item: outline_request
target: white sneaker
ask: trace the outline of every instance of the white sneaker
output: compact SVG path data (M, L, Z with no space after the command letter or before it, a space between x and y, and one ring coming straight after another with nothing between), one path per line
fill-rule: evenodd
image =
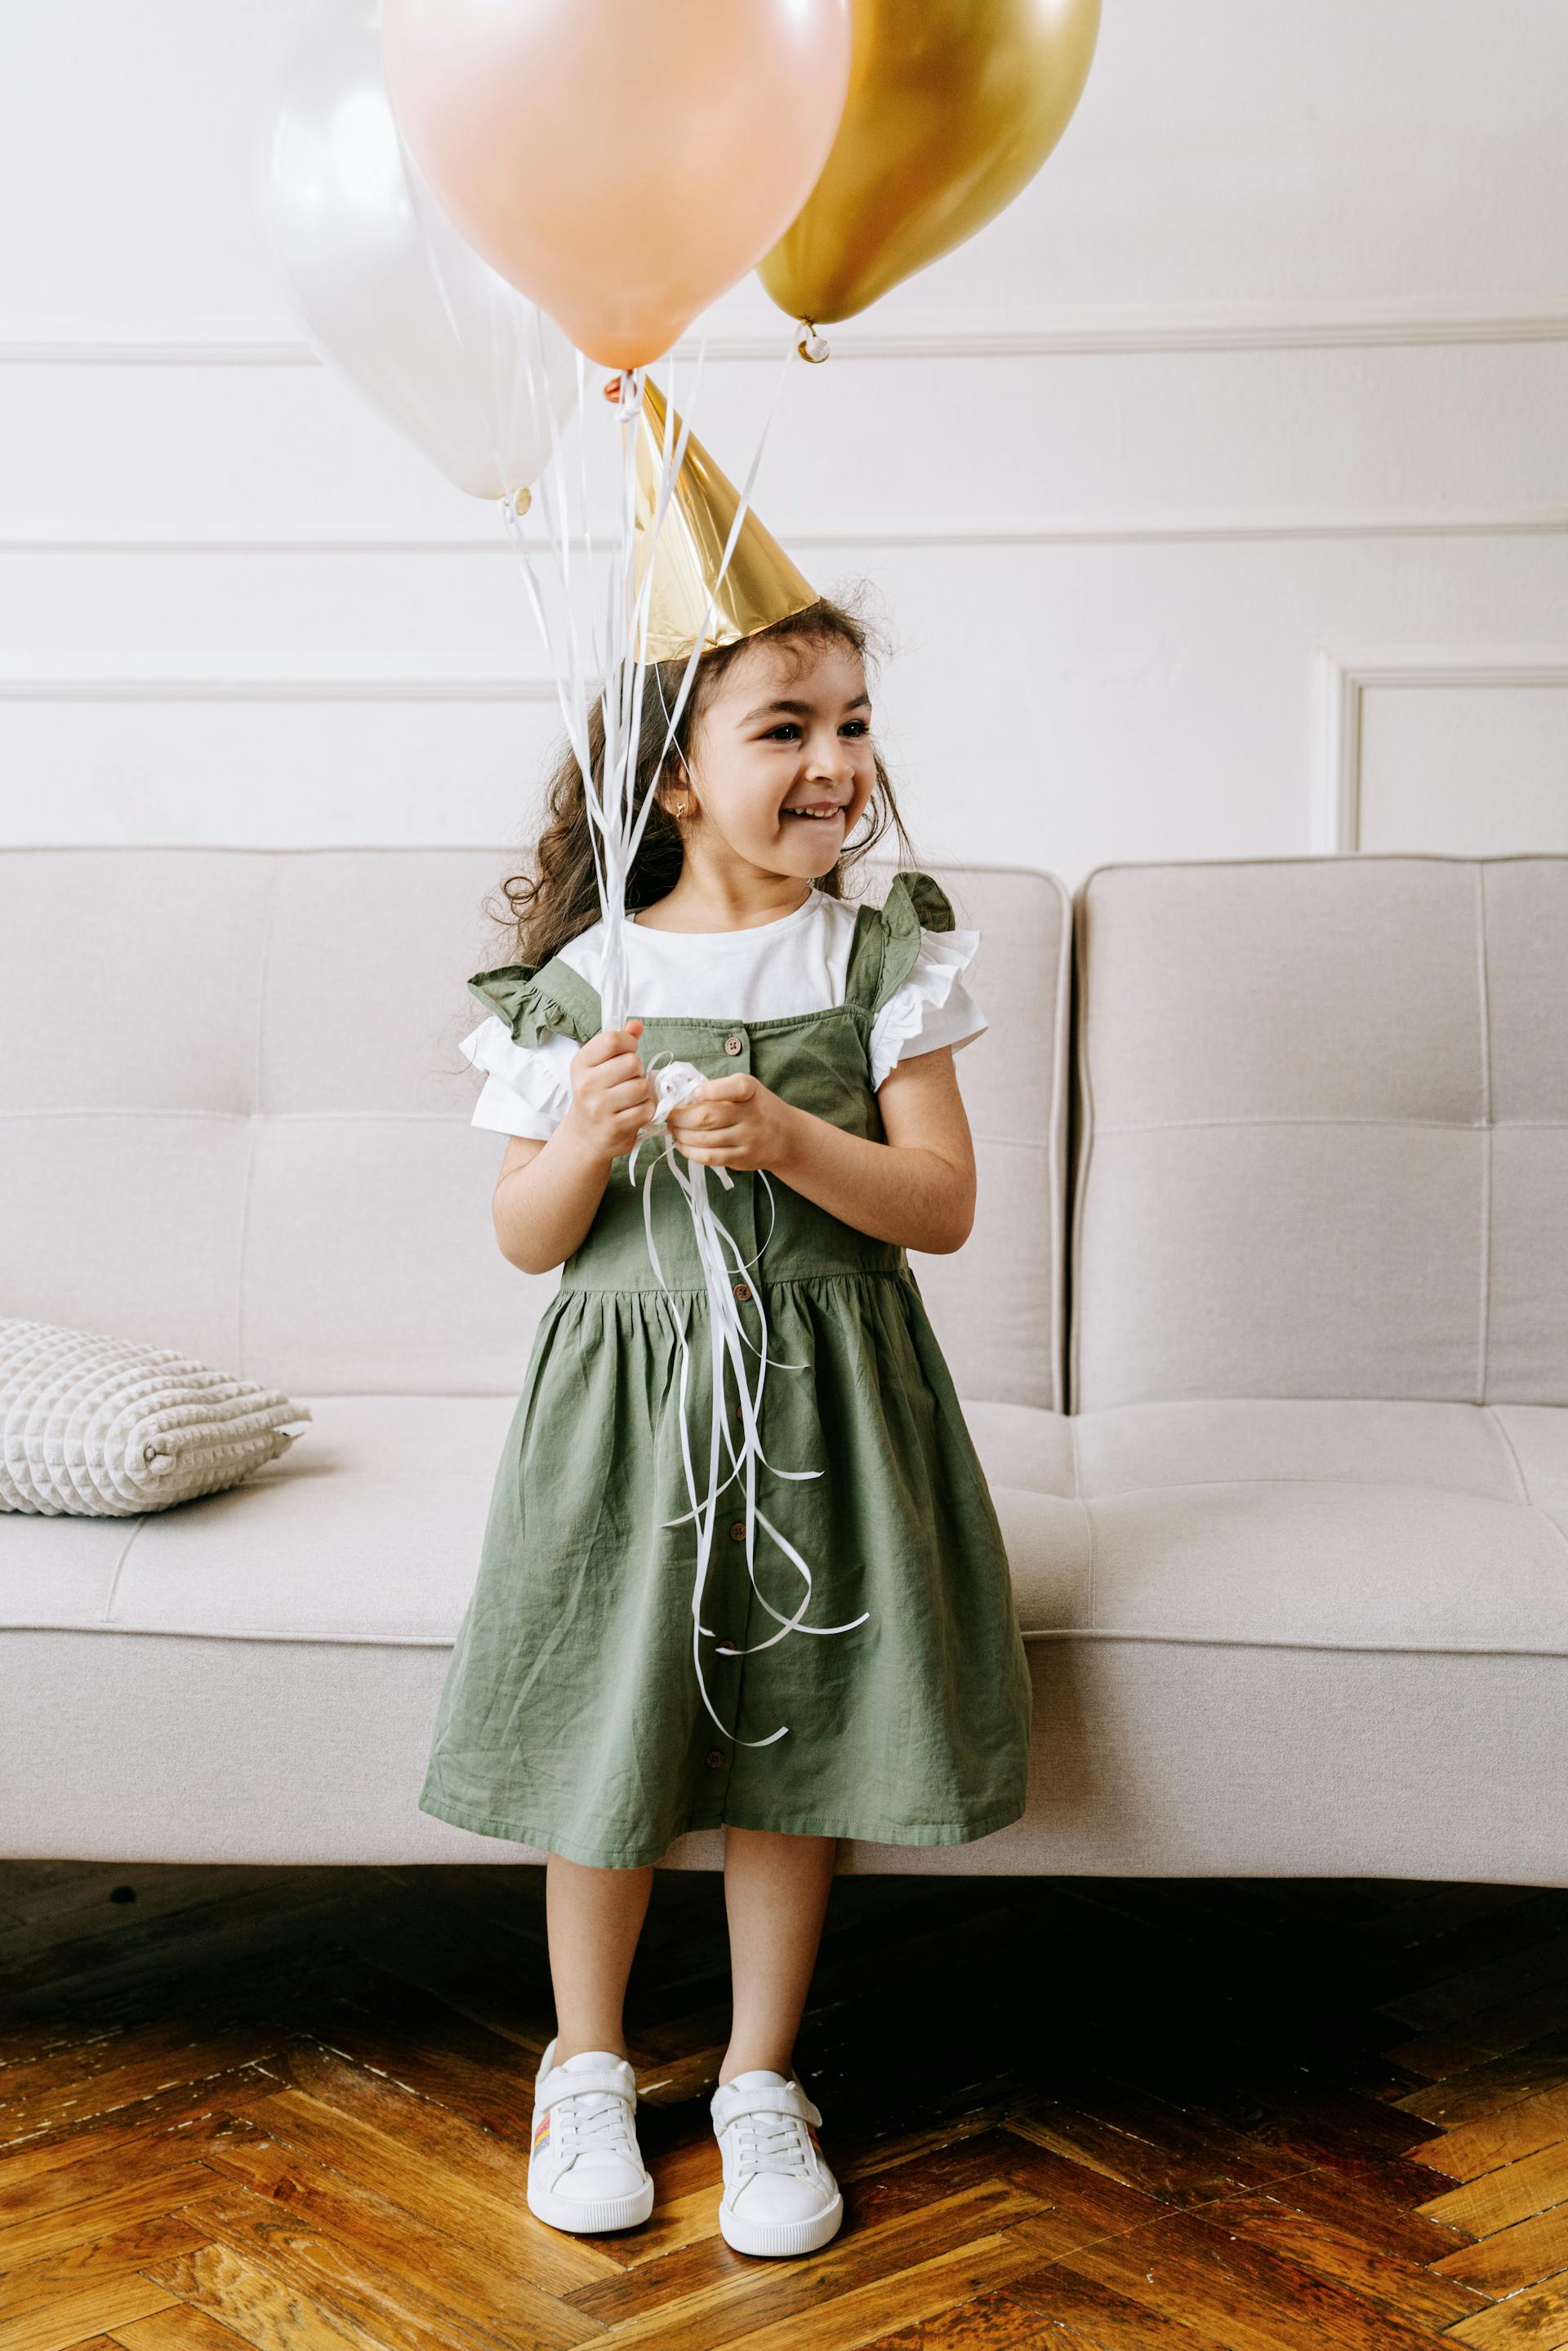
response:
M791 2254L811 2251L829 2241L841 2226L844 2206L836 2179L821 2152L815 2127L823 2118L799 2082L768 2068L742 2072L718 2086L711 2101L712 2120L722 2155L725 2184L719 2210L720 2233L734 2249L755 2254Z
M629 2061L610 2051L582 2052L557 2066L554 2057L559 2035L545 2049L536 2078L527 2193L528 2208L540 2220L564 2231L591 2232L632 2226L650 2217L655 2185L643 2164L635 2129L636 2079Z

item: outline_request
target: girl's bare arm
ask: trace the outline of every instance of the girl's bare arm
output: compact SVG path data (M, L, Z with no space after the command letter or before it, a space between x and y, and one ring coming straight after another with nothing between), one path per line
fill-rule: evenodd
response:
M657 1098L635 1048L643 1023L633 1018L622 1029L601 1031L578 1051L570 1063L572 1106L548 1141L517 1136L509 1141L492 1203L497 1244L509 1261L525 1272L544 1273L563 1263L580 1246L591 1228L616 1156L631 1150L640 1127L653 1118Z
M698 1097L667 1114L670 1130L686 1155L711 1165L767 1169L841 1220L876 1238L936 1255L961 1249L973 1227L977 1186L972 1140L948 1045L918 1054L894 1066L877 1092L886 1141L862 1140L773 1093L747 1073L709 1081Z

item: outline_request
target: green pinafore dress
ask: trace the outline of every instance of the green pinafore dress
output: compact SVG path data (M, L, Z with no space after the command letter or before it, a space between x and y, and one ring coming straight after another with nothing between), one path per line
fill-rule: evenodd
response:
M768 1353L759 1407L756 1504L810 1564L813 1593L800 1627L764 1646L784 1617L800 1609L804 1580L758 1523L747 1573L743 1474L719 1492L697 1635L693 1635L698 1541L681 1451L682 1333L689 1349L685 1419L699 1499L708 1496L713 1384L707 1296L686 1198L664 1158L662 1130L614 1162L595 1219L541 1315L495 1481L476 1578L439 1702L420 1809L455 1824L605 1867L656 1863L679 1834L724 1824L915 1845L967 1843L1024 1813L1032 1695L1006 1554L993 1501L904 1249L845 1224L769 1173L706 1170L708 1199L747 1264L733 1270L752 1392L764 1310ZM748 1071L782 1098L861 1138L884 1139L868 1054L875 1015L914 968L922 928L952 928L950 902L930 875L899 873L883 907L858 906L842 1004L812 1013L753 1020L649 1017L639 1050L692 1062L708 1078ZM559 957L477 975L469 987L528 1045L553 1028L586 1043L602 1027L597 991ZM732 1364L720 1357L726 1412L740 1450L741 1414ZM649 1260L648 1213L664 1282ZM702 1702L693 1642L716 1714Z

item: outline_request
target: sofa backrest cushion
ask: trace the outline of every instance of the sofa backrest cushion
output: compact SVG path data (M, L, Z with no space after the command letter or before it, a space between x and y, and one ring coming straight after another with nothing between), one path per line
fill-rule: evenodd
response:
M481 1081L456 1047L485 1013L465 988L469 973L512 959L507 936L485 913L519 862L514 851L485 848L263 849L23 848L0 852L0 1312L167 1346L294 1394L516 1392L538 1317L559 1277L520 1274L498 1255L489 1207L505 1139L469 1123ZM1007 871L933 869L984 942L966 977L993 1026L956 1059L982 1163L977 1227L961 1253L914 1261L961 1393L1000 1401L1061 1402L1068 894L1053 877Z
M1070 1396L1073 1411L1169 1398L1306 1395L1566 1404L1568 1391L1568 856L1353 855L1102 866L1074 893L1075 1055Z

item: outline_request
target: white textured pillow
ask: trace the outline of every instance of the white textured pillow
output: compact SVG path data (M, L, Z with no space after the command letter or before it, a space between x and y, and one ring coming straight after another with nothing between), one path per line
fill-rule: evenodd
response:
M130 1516L158 1510L193 1497L235 1486L286 1450L313 1414L278 1392L227 1376L182 1355L95 1333L26 1321L0 1320L0 1510L47 1515Z

